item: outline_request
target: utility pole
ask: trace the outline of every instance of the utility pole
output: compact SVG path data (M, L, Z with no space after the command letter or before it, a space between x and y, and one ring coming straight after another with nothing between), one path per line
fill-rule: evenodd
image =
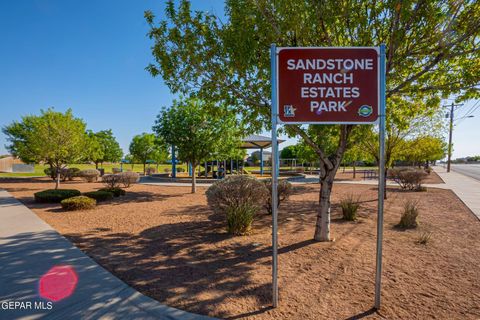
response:
M452 136L453 128L454 110L454 104L452 101L450 112L450 116L449 135L448 153L447 168L447 172L450 172L451 161L452 147Z
M447 166L447 172L450 172L451 163L452 147L452 135L453 131L454 115L454 108L457 107L461 106L464 104L459 104L455 105L452 101L452 103L450 107L450 116L449 135L448 153Z

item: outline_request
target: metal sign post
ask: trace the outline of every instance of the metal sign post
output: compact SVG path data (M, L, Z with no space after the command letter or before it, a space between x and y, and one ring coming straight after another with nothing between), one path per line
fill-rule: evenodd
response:
M374 124L379 123L380 149L378 206L376 271L375 284L375 308L380 308L380 292L382 257L383 215L385 176L385 165L384 161L385 143L385 44L378 47L308 47L278 48L273 43L270 48L271 62L272 178L272 291L273 307L278 307L278 212L277 208L278 198L277 190L278 184L279 160L277 138L277 124Z
M272 213L272 282L273 291L272 294L273 306L275 309L278 305L278 256L277 258L278 250L278 242L277 238L278 220L277 198L278 172L278 154L277 131L277 58L276 45L272 43L271 48L271 101L272 105L271 109L272 141Z
M376 269L375 286L375 308L379 310L381 303L381 284L382 262L383 223L384 200L385 192L385 137L386 115L386 97L385 93L386 91L385 48L385 44L380 44L380 103L379 126L379 161L378 202L377 231Z

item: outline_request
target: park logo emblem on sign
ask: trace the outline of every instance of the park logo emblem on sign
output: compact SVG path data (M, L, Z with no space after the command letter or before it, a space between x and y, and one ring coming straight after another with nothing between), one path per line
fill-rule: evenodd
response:
M277 60L279 121L286 124L303 123L317 123L321 124L348 123L354 124L373 123L377 122L379 111L379 53L377 48L357 48L278 48L278 56Z

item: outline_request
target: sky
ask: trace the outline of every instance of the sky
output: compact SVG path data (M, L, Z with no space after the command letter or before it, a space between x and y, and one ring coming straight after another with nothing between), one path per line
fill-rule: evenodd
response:
M156 116L163 106L169 106L174 97L160 78L152 78L144 68L153 61L150 50L152 43L147 37L148 27L142 13L149 8L160 18L164 15L164 0L94 0L75 1L53 0L23 0L19 1L0 1L0 38L2 42L0 53L0 128L28 114L38 114L40 110L54 107L58 112L71 108L76 116L84 119L89 129L94 131L112 129L124 152L128 154L128 146L133 136L145 132L150 132ZM476 117L458 121L454 131L454 158L480 153L480 107L472 114ZM193 0L193 8L223 15L223 0ZM458 114L466 113L477 101L471 101L458 109ZM5 154L6 137L0 132L0 154ZM295 143L291 138L280 147Z

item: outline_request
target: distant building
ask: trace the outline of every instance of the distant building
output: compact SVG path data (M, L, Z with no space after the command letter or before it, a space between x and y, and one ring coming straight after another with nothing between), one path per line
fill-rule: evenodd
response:
M12 173L19 172L34 172L34 165L32 164L26 164L19 159L15 157L11 156L7 156L7 157L0 158L0 172L7 172Z

